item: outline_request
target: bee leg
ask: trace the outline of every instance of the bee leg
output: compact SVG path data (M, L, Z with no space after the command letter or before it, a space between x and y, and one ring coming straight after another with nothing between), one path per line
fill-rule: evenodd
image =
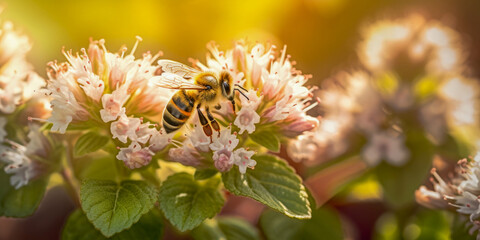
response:
M200 109L201 105L199 105L201 104L197 105L197 111L199 118L201 125L202 123L204 133L209 137L211 137L213 132L212 133L212 129L209 123Z
M218 123L212 115L209 110L209 107L206 107L205 110L207 114L207 116L213 129L219 133L220 129L219 125Z

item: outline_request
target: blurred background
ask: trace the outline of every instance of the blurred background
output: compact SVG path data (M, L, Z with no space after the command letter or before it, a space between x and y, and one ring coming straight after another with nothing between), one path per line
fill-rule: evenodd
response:
M110 50L118 49L124 44L131 48L137 34L144 39L139 47L138 56L143 52L149 50L153 52L164 51L165 57L186 63L189 57L205 59L205 44L213 40L225 48L231 47L234 40L245 38L254 41L270 41L279 45L287 44L289 53L303 72L313 74L313 81L319 82L340 69L351 67L356 60L355 48L359 40L359 31L361 27L378 19L401 17L413 12L422 14L428 19L437 19L461 33L464 41L471 50L469 58L470 66L474 69L479 69L480 55L478 44L480 40L478 8L480 10L480 1L472 0L364 0L360 1L348 0L285 0L280 2L272 0L261 1L249 0L223 1L185 0L180 1L166 0L144 0L140 1L118 0L97 1L93 0L76 1L70 0L59 1L49 0L40 1L30 0L9 0L1 2L4 7L2 18L11 20L20 29L30 37L34 45L29 57L39 73L45 76L45 67L47 62L57 59L62 62L61 48L77 50L88 46L89 38L98 39L104 38Z
M476 0L329 0L267 0L263 1L245 0L226 1L176 0L157 1L151 0L134 1L126 0L109 0L105 1L91 0L76 1L70 0L59 1L51 0L9 0L0 2L4 8L1 18L13 21L15 28L28 35L34 45L28 57L38 73L45 77L46 63L53 60L66 61L61 53L62 47L76 51L88 46L89 38L105 39L108 50L118 49L124 44L130 48L135 43L135 36L141 36L143 40L137 51L137 56L146 51L163 51L164 57L186 63L189 57L205 60L205 45L213 39L223 49L229 48L235 40L245 38L251 41L268 41L280 46L288 45L288 52L297 63L296 67L306 73L314 75L310 84L315 85L339 71L359 68L356 50L360 37L359 31L365 26L380 19L402 17L416 12L428 19L436 19L460 33L464 47L470 51L465 65L471 66L468 75L480 77L480 32L478 28L480 24L480 1ZM57 239L64 221L73 207L63 190L55 188L48 193L40 209L32 218L23 220L0 219L1 226L0 239L20 238L25 239ZM356 239L372 239L374 226L381 215L388 229L388 215L382 215L387 207L377 202L364 202L357 204L339 204L332 200L326 203L343 214L348 223L357 227ZM255 224L262 206L254 201L234 197L224 209L224 213L241 215ZM432 226L445 223L436 221L435 214L423 218L419 214L420 221L430 221ZM179 236L166 232L167 236L174 238ZM24 226L32 226L27 232Z

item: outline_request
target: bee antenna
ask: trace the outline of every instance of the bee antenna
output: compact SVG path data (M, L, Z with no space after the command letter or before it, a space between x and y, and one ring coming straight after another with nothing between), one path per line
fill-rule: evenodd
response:
M247 90L238 84L235 84L235 86L240 88L245 91L249 91Z
M240 94L248 100L250 100L240 89L236 88L234 90L238 91Z

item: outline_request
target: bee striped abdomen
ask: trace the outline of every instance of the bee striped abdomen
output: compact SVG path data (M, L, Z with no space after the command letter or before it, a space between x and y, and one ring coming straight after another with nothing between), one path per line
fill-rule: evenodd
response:
M175 93L171 99L168 103L164 111L163 118L163 127L167 133L173 132L177 130L183 126L190 116L194 106L194 101L186 94L184 90L181 90Z

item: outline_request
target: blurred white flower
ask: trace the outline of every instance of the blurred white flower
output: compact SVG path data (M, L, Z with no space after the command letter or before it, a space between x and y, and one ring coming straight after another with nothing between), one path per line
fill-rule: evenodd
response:
M478 124L479 112L478 113L480 94L480 88L476 80L456 76L448 79L441 87L440 91L445 101L450 123L455 126L470 125L474 125Z
M14 30L12 22L3 22L0 32L0 116L10 114L27 119L27 117L47 117L43 115L36 115L36 113L48 113L48 109L33 111L26 103L39 101L42 97L37 93L39 89L45 85L45 81L34 72L32 66L27 62L26 57L31 48L31 44L26 36ZM22 124L26 122L21 120L15 123L15 125ZM28 116L23 116L26 111L30 111ZM18 110L22 113L13 113ZM18 106L23 105L22 108Z
M405 164L409 157L409 151L404 144L405 140L403 136L396 134L392 134L388 132L378 132L373 135L370 139L368 144L365 147L362 155L365 160L369 165L374 166L378 164L381 160L385 160L392 165L399 166Z
M42 175L45 171L49 171L48 166L46 166L44 161L39 161L39 158L49 162L50 164L54 164L54 161L59 157L49 155L52 149L50 143L40 131L38 125L29 125L30 129L28 136L29 141L24 145L9 140L5 140L6 145L0 145L0 161L6 164L4 171L8 174L12 175L10 178L10 184L17 189L28 184L29 182Z
M408 59L413 65L425 62L425 70L431 73L441 74L461 70L464 59L463 53L459 43L459 38L458 33L436 21L428 21L419 15L410 15L410 16L393 20L381 20L366 27L362 33L364 40L359 44L358 53L361 62L372 72L391 70L396 67L395 64L403 57L408 57Z
M8 174L14 175L10 177L10 184L17 189L23 186L28 184L30 180L36 176L34 167L30 158L26 156L26 149L24 146L11 142L11 147L0 146L0 160L6 164L4 171Z

